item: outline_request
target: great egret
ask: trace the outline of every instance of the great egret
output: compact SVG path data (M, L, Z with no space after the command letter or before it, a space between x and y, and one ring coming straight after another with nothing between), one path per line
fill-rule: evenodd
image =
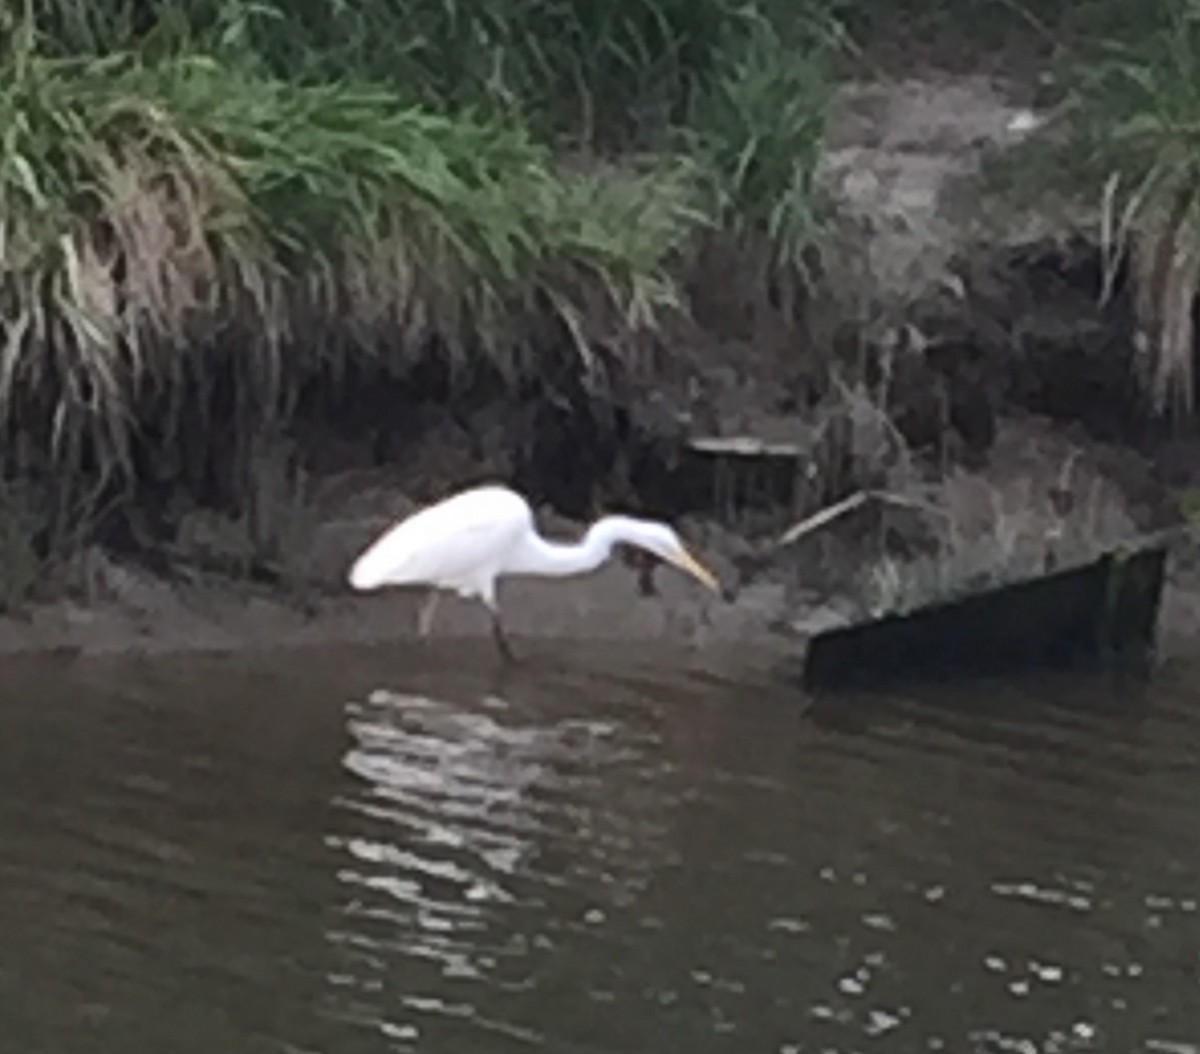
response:
M463 597L480 599L491 614L494 640L504 660L515 659L504 631L496 595L496 579L502 575L564 577L591 572L604 563L618 543L640 548L694 576L714 592L721 592L717 578L688 552L673 528L663 523L620 515L605 516L593 523L580 542L567 544L548 541L537 532L531 507L523 497L503 485L481 485L420 510L389 528L354 561L347 578L351 587L364 592L385 586L427 585L431 591L419 615L419 633L423 637L429 633L440 590L454 591Z

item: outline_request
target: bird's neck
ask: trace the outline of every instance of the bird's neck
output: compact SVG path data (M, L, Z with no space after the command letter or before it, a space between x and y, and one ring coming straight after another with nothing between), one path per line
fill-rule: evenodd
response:
M610 555L614 545L624 539L633 521L626 517L610 516L596 521L580 541L572 543L557 542L546 539L536 533L529 538L521 559L510 568L511 573L558 577L565 577L588 573L600 567Z

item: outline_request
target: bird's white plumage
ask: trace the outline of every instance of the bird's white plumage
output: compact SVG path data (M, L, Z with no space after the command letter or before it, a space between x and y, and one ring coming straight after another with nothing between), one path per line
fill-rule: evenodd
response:
M496 579L504 574L562 578L592 572L607 560L615 546L622 544L638 547L678 567L719 592L717 579L688 552L673 529L664 523L618 515L604 517L594 522L580 541L573 543L552 542L541 537L536 528L532 511L524 498L508 488L494 484L473 488L423 509L390 528L353 563L348 578L352 588L371 591L386 586L420 585L433 588L420 620L421 634L427 633L439 589L482 600L492 612L494 638L506 658L513 658L503 630L496 595Z
M356 560L348 578L355 589L370 590L389 585L423 584L454 591L465 597L478 597L490 604L494 602L494 580L504 568L506 559L534 529L533 514L526 500L503 486L489 485L467 490L419 511L389 529Z

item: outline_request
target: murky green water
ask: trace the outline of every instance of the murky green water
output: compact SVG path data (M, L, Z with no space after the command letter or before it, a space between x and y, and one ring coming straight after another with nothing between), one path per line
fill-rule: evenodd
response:
M1200 1050L1200 668L1168 665L1148 692L1073 680L1028 682L986 695L974 688L929 699L846 700L830 710L805 712L801 695L762 679L684 671L643 655L551 650L539 666L493 685L487 652L472 660L443 647L415 666L411 650L133 663L11 664L0 675L0 1047L4 1053L477 1052L705 1052Z

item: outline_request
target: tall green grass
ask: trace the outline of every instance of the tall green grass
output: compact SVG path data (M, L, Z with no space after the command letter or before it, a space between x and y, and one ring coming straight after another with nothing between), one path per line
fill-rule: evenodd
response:
M729 27L745 17L741 0L622 0L612 3L553 0L292 0L115 0L103 5L81 4L74 0L30 0L47 42L66 54L101 54L132 46L160 52L189 48L219 53L276 78L305 82L339 80L350 71L372 82L400 87L414 100L437 106L484 106L519 112L539 127L594 139L625 142L683 118L691 101L720 62Z
M746 15L729 40L716 73L697 102L689 133L694 152L713 188L721 229L740 239L765 247L767 271L803 272L805 252L814 243L819 227L814 177L821 150L832 83L832 64L841 42L833 22L813 17L781 28L766 17Z
M36 438L64 479L90 470L102 480L131 472L140 394L177 387L184 376L206 378L205 357L238 345L238 379L256 416L286 407L296 388L332 355L392 356L398 368L434 333L450 356L483 355L508 374L520 369L520 318L549 305L576 329L585 323L582 292L599 290L628 325L644 324L674 295L666 265L704 215L697 209L695 179L683 163L609 172L604 180L561 172L548 149L508 122L433 113L378 87L348 83L301 86L246 73L206 57L184 56L148 62L129 54L89 60L50 59L31 51L9 52L0 97L0 341L0 428Z
M538 375L549 321L582 371L593 368L596 341L615 347L680 305L676 282L698 232L718 230L766 244L772 267L791 268L815 232L811 179L821 138L829 40L808 34L817 17L767 18L767 0L735 7L730 0L632 0L606 5L560 0L512 4L440 0L300 0L290 5L209 0L117 0L97 6L66 0L26 0L0 15L0 475L43 483L40 514L78 539L100 503L138 488L146 465L191 462L232 477L248 474L256 435L286 420L307 385L334 382L353 365L402 376L431 345L459 370L477 363L514 382ZM233 399L233 436L218 434L214 406Z
M1105 196L1104 238L1113 265L1129 260L1140 330L1134 356L1137 375L1151 412L1179 423L1194 416L1197 400L1195 303L1200 284L1200 5L1193 0L1156 0L1141 7L1135 29L1122 38L1107 37L1098 53L1090 54L1080 81L1085 105L1080 118L1081 132L1094 145L1098 160L1109 173Z

